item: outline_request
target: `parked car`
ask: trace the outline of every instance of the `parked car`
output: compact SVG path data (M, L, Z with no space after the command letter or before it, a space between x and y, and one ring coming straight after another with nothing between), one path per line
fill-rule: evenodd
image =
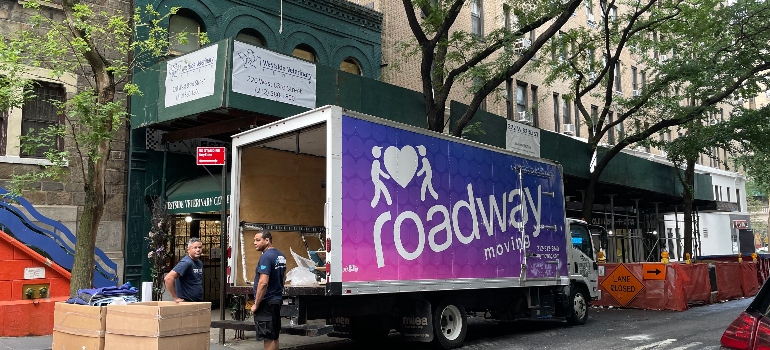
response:
M770 283L766 282L762 287L750 305L728 326L721 339L722 349L729 350L770 349Z

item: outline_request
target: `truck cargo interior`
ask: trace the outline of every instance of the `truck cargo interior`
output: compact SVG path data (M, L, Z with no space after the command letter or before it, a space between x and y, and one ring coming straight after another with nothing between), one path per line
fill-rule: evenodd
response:
M310 226L319 227L324 225L325 182L326 168L326 128L323 124L257 143L252 146L244 148L242 154L242 164L250 164L243 168L240 183L241 193L250 195L243 196L238 209L241 222L266 224L284 227L289 230L291 226ZM291 255L291 250L305 258L310 258L310 251L324 250L322 237L317 234L303 234L298 231L272 230L274 245L287 256L287 272L298 265ZM241 239L242 255L237 263L243 273L238 274L238 285L251 282L249 277L253 278L254 270L261 254L253 249L252 243L256 232L253 225L245 225Z

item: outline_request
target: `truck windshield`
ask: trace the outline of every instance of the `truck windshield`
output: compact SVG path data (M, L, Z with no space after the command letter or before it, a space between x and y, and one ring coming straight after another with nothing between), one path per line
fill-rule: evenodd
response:
M570 225L571 239L573 247L578 249L589 257L592 257L592 250L591 237L590 233L588 229L582 225L577 225L574 224Z

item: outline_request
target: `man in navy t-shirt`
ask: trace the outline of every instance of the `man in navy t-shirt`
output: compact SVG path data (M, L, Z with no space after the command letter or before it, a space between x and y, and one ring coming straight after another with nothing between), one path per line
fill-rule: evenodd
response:
M254 237L255 250L263 252L256 267L254 288L255 302L251 309L253 314L257 333L257 340L264 340L264 350L279 350L278 338L281 326L280 311L285 278L286 260L285 255L273 246L271 233L267 230L261 230Z
M203 263L200 258L202 253L202 244L199 238L191 238L188 243L187 255L185 255L173 269L165 276L164 281L167 289L176 302L199 302L203 301L203 289L202 285Z

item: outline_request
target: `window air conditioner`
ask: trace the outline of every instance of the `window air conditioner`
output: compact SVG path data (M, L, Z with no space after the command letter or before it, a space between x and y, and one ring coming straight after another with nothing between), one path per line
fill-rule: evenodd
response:
M639 90L633 90L633 96L639 96L641 95L641 91Z
M664 62L666 62L668 59L667 55L660 55L659 58L661 63Z
M575 128L573 124L563 124L563 129L562 133L566 135L570 135L571 136L575 134Z
M525 111L520 111L522 112L518 112L518 122L523 123L529 125L532 123L532 115L529 113Z
M594 15L591 12L589 15L588 13L587 19L590 25L595 25L596 22L595 21Z
M517 53L521 53L523 51L527 49L531 46L531 41L528 39L524 38L520 38L514 41L514 49Z
M597 76L597 74L595 72L591 71L588 75L591 80L595 80Z

